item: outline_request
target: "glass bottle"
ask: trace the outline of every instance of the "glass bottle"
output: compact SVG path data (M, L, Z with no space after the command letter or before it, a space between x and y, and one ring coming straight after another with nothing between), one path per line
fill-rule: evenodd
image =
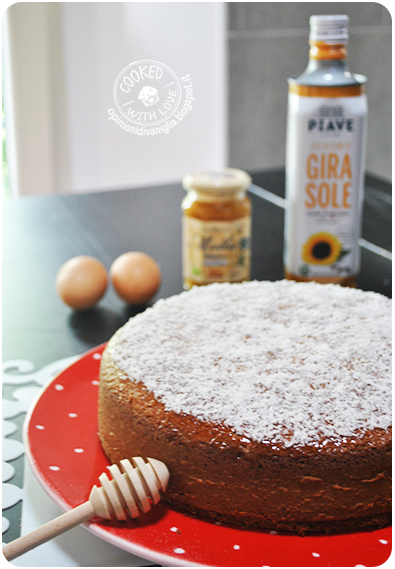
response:
M361 229L366 143L367 101L365 91L366 77L350 73L347 63L348 15L320 16L310 17L310 49L307 69L298 77L289 79L286 164L286 208L284 261L286 278L298 281L312 280L324 283L336 283L347 286L355 286L360 266L359 240Z
M246 192L251 183L250 175L241 170L228 168L219 172L201 171L188 175L183 180L183 187L188 192L182 203L183 221L183 278L184 288L188 289L195 285L204 285L215 282L241 282L250 279L251 208L251 204Z

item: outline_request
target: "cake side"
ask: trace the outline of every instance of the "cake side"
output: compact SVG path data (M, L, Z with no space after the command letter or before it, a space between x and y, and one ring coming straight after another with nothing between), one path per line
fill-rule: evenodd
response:
M172 506L219 521L243 526L299 533L329 533L382 527L390 524L391 506L391 430L376 430L366 434L361 438L323 445L293 448L247 440L230 429L213 423L204 423L191 416L169 412L142 384L131 381L113 362L111 355L114 337L102 356L99 404L99 435L104 450L111 462L138 455L155 457L165 462L171 474L169 487L164 497Z

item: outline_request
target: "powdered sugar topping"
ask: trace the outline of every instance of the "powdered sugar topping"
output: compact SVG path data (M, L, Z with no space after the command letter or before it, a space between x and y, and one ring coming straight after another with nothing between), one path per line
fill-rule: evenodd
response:
M215 284L191 290L158 302L144 312L130 319L121 331L112 355L115 362L129 377L142 382L169 410L192 415L202 420L225 424L247 439L277 443L287 439L286 444L313 444L322 439L357 436L369 429L390 427L391 421L391 301L382 295L338 286L286 281L272 282L254 282L239 284Z

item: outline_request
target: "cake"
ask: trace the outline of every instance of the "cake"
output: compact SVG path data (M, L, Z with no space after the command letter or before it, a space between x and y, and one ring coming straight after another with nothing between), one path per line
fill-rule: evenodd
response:
M170 483L164 498L175 509L220 522L244 527L300 534L345 532L379 528L390 524L391 502L391 300L379 294L330 284L283 282L224 283L198 287L158 302L132 318L112 337L103 353L100 371L99 402L99 435L104 452L112 463L134 456L149 456L164 461L170 472Z

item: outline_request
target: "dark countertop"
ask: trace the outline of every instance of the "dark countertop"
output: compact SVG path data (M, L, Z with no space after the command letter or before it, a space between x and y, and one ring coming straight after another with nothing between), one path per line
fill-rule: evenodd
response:
M82 352L107 340L128 318L141 309L129 306L119 299L110 287L105 296L95 308L84 312L75 312L62 304L55 292L54 281L60 266L71 257L82 254L95 256L109 268L114 259L125 251L138 250L148 253L159 263L162 273L162 284L155 299L182 292L181 227L180 205L185 193L180 183L168 186L77 195L42 197L29 197L6 201L3 205L3 359L33 358L37 365L44 365L53 360ZM368 245L362 247L362 267L357 286L365 290L373 290L391 297L391 185L367 175L362 236ZM261 196L259 189L252 187L250 194L253 210L252 241L252 278L274 280L283 279L283 238L284 208L281 198L279 205ZM284 169L252 173L253 183L280 198L284 197Z

